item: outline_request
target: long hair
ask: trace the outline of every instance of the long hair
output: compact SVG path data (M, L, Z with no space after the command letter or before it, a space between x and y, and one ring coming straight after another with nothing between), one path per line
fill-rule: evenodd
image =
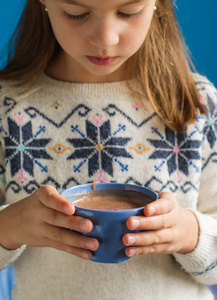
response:
M8 64L4 70L0 71L0 79L14 79L19 82L19 85L30 84L32 85L44 71L47 65L54 53L57 43L54 35L46 12L44 7L39 0L27 0L27 2L20 20L12 37L10 43Z
M145 96L151 103L158 115L168 127L177 131L183 132L188 124L193 123L196 119L196 114L198 110L203 114L207 113L199 100L198 93L192 73L191 68L195 71L195 69L188 53L186 45L178 24L176 18L171 0L158 0L156 4L157 8L153 16L152 22L147 36L143 45L135 56L134 60L135 68L133 69L134 75L139 81Z
M185 43L177 22L173 6L171 0L157 0L156 4L157 9L154 13L152 21L146 38L142 46L129 62L133 76L138 79L142 89L142 94L144 101L150 101L155 111L165 124L170 128L180 132L183 132L188 124L195 122L197 111L205 115L205 110L199 100L198 94L192 74L190 66L194 67L187 52ZM8 64L4 70L0 71L0 79L19 79L19 85L30 84L34 84L42 73L44 72L48 63L54 54L58 44L53 33L52 29L48 16L39 0L27 0L23 14L11 41L14 49L9 58Z

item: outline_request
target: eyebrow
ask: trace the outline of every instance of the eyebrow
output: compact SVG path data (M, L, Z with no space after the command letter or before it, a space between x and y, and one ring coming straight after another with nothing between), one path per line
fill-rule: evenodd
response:
M57 0L57 2L68 4L82 6L87 7L87 6L74 0ZM122 3L118 6L126 6L132 4L138 3L139 2L143 2L143 0L130 0L124 3Z
M80 5L84 6L83 5L76 1L72 0L57 0L57 2L60 2L68 4Z

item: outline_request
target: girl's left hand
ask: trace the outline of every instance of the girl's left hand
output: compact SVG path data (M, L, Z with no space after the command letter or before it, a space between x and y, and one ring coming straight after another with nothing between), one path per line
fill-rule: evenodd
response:
M182 207L171 193L167 192L163 192L159 194L159 199L147 205L144 209L144 216L130 217L127 221L127 227L131 230L143 230L142 232L134 233L128 233L123 236L123 242L127 247L125 251L127 256L134 256L152 253L165 253L169 254L177 252L182 253L189 253L194 250L198 243L199 227L197 219L194 213L189 210Z

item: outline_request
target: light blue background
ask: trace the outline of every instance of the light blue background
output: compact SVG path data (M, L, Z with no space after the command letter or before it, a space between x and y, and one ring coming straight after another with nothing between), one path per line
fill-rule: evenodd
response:
M209 0L176 0L176 10L181 27L187 44L194 58L194 63L198 71L205 74L214 84L217 88L217 1ZM25 0L0 0L0 67L4 66L7 60L7 52L9 39L18 21L25 3ZM12 272L12 268L11 267L0 273L0 300L5 300L10 299L10 294L8 297L8 290L15 282L10 280Z

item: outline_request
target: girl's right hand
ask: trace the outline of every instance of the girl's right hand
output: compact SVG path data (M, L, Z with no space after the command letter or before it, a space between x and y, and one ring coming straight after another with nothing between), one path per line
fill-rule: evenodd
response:
M40 188L30 196L26 198L8 206L0 212L0 244L5 248L11 250L17 249L24 244L36 247L50 247L67 252L82 258L88 260L93 256L90 250L94 251L98 248L99 244L97 239L83 236L68 229L71 229L82 232L90 232L94 226L90 220L82 218L78 216L74 216L75 208L72 204L59 194L54 187L48 185L40 187Z

